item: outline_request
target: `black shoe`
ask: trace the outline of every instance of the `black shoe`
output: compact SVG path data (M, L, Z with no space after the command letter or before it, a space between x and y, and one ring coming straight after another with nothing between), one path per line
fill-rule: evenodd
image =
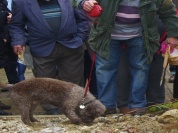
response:
M10 109L11 107L11 106L3 104L4 103L0 102L0 109Z
M114 108L107 108L104 114L102 115L105 116L109 114L117 114L118 113L116 109Z
M1 92L5 92L9 91L8 87L13 85L11 84L7 84L6 87L2 88L1 91Z
M12 113L6 112L0 109L0 115L12 115Z
M120 112L120 113L125 114L130 114L134 116L135 115L144 115L146 111L145 108L135 108L131 109L127 107L122 107L124 108L119 108Z
M5 92L10 91L6 88L3 88L2 87L1 92Z

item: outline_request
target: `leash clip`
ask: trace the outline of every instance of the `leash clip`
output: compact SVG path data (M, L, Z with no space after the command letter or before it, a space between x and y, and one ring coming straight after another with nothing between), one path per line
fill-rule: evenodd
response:
M82 103L79 107L80 109L84 109L85 107L85 102L84 104L85 98L83 98Z

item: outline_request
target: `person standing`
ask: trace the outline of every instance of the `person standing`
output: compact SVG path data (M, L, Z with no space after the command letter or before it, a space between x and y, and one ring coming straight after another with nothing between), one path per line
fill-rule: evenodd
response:
M12 47L10 43L11 43L11 40L9 36L9 34L7 31L7 39L8 37L6 44L7 50L6 55L7 53L7 59L8 57L6 65L4 68L7 79L8 80L7 85L8 86L12 84L18 83L19 81L17 69L17 56L14 52ZM7 3L8 11L10 14L8 19L9 19L10 22L12 16L10 12L11 10L11 8L12 0L7 0ZM5 92L9 90L5 87L0 90L3 92Z
M149 71L148 83L146 91L146 99L147 103L146 106L150 106L156 104L160 104L164 103L165 99L165 74L163 77L162 83L160 86L160 80L162 75L164 58L161 54L160 49L154 54ZM130 86L130 80L131 76L130 75L128 59L126 57L126 49L123 49L122 52L121 56L119 69L117 83L118 81L118 87L117 106L118 108L122 107L127 106L129 98ZM158 19L157 18L157 23L158 29L160 36L160 44L166 39L166 35L162 22Z
M87 39L89 27L88 26L88 21L85 14L83 10L74 8L70 5L70 1L56 0L14 0L13 3L12 14L13 14L9 29L11 38L12 39L11 44L16 54L20 54L24 48L25 43L24 32L24 26L28 26L27 27L29 34L29 46L31 54L33 58L33 64L35 71L35 77L42 77L57 78L61 80L72 82L77 84L83 86L84 81L83 80L84 51L82 46L84 41ZM42 104L43 109L49 114L59 114L58 108L49 104Z
M7 47L7 43L9 38L8 37L8 28L7 30L8 16L9 18L11 14L9 14L9 11L7 7L7 1L5 0L0 0L0 68L4 68L7 67L8 58ZM4 111L2 110L4 109L10 109L10 106L8 105L6 105L1 102L0 103L0 115L10 115L12 114Z
M133 114L144 114L145 110L144 108L146 105L146 92L148 80L148 76L151 62L155 53L159 47L159 41L160 37L158 32L157 23L157 15L162 20L166 29L168 36L167 41L172 44L176 45L175 41L177 41L178 33L178 18L176 14L172 0L157 0L153 1L141 0L112 0L108 1L104 0L98 0L98 4L103 7L102 14L96 19L92 26L89 37L88 42L93 50L97 53L96 62L96 77L97 81L98 97L101 102L105 105L107 109L106 113L115 110L117 105L116 103L117 99L116 84L116 76L118 69L121 50L121 44L125 44L127 48L127 55L129 62L129 66L131 73L131 84L129 96L129 101L128 105L120 108L120 112L123 113L133 112ZM97 1L93 0L82 1L80 0L70 1L73 6L83 7L83 9L90 12Z

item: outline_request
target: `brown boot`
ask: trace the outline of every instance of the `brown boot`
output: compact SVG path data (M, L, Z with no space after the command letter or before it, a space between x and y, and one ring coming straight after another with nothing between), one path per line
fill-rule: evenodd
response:
M133 108L131 109L127 107L122 107L124 108L119 108L120 112L120 113L125 114L138 115L144 115L146 111L145 112L145 108Z

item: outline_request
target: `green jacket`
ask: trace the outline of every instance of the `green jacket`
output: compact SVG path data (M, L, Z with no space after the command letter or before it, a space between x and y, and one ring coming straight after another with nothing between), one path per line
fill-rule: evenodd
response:
M178 37L178 18L176 15L176 13L172 0L140 0L139 7L139 13L141 18L141 22L143 27L143 32L144 46L146 50L146 54L148 59L148 62L151 62L154 54L158 49L160 45L159 42L160 36L158 32L157 19L157 15L161 19L164 24L168 37ZM119 3L122 1L120 0L97 0L100 5L102 6L103 10L101 16L96 19L92 26L89 37L88 42L93 50L102 57L106 58L106 60L109 56L109 44L111 37L111 33L113 26L114 28L115 19ZM82 1L80 0L72 0L72 5L76 6Z

